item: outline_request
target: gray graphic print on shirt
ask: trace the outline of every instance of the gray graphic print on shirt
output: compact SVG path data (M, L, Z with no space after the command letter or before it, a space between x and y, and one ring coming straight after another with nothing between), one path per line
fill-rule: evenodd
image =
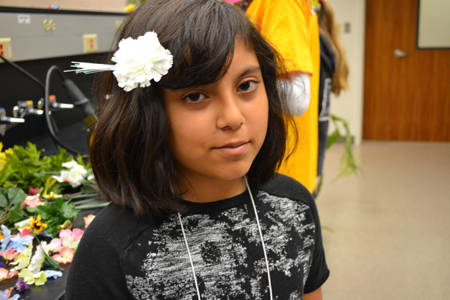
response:
M212 214L189 214L182 217L183 222L197 277L202 299L266 299L269 292L265 260L257 225L251 204L245 204ZM314 244L315 225L309 214L309 207L301 202L279 197L260 191L256 203L268 256L275 299L301 299L311 264L311 257ZM133 274L126 275L128 289L136 299L196 299L196 290L191 265L177 216L173 215L158 227L152 228L146 243L139 241L136 259L141 259L141 275Z

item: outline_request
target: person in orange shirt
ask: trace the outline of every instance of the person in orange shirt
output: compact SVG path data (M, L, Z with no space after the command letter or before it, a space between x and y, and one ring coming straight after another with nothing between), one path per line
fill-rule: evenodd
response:
M308 0L254 0L244 4L247 16L261 33L277 50L283 56L293 90L292 104L289 113L296 116L295 121L299 137L298 141L289 135L288 142L288 149L296 149L282 164L279 172L295 179L305 185L312 194L316 186L318 151L318 101L320 58L319 33L317 16ZM300 94L294 92L300 88Z

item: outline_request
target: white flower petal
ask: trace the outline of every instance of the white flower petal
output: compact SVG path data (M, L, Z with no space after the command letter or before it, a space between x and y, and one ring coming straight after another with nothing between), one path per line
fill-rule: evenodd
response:
M120 41L118 45L119 49L114 54L112 60L116 63L113 74L118 81L118 85L126 91L130 91L139 86L146 87L151 85L151 80L157 81L161 80L161 76L167 74L173 63L173 57L169 50L165 49L160 43L155 32L147 32L146 34L135 39L130 37Z

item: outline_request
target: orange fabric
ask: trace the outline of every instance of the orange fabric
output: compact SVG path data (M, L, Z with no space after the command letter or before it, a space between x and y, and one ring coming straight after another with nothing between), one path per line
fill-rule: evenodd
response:
M295 118L299 138L296 151L282 165L279 172L297 180L307 187L312 193L316 184L318 152L318 101L320 58L319 34L317 16L311 13L311 6L307 0L253 0L246 12L249 18L261 33L277 50L284 57L288 72L302 72L311 74L310 81L311 85L310 106L303 116ZM288 136L288 150L293 148L294 139Z

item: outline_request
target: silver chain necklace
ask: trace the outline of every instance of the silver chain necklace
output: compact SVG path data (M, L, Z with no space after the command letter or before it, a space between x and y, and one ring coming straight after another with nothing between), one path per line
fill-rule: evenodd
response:
M244 178L250 198L252 203L259 232L266 265L268 281L269 291L270 295L270 299L273 300L270 270L266 250L264 241L257 211L256 207L250 187L247 180L245 175ZM178 213L178 217L181 227L182 232L190 262L193 275L196 289L199 300L201 299L197 278L193 261L186 236L183 224L180 213Z

